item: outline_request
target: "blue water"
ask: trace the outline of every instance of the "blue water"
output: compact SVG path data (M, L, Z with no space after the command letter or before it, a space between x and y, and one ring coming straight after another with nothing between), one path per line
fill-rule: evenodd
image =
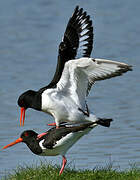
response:
M140 167L140 125L139 121L140 113L140 73L139 69L140 65L140 42L139 38L140 30L140 0L122 0L114 1L110 0L106 1L88 0L84 2L77 0L70 1L42 0L18 1L20 0L7 0L5 1L0 1L0 94L0 148L18 138L22 131L26 129L32 129L40 133L45 131L48 127L45 125L49 122L52 122L52 118L46 114L32 110L28 110L24 128L19 127L19 122L20 110L17 105L17 100L20 94L28 89L32 89L36 90L48 84L54 74L57 60L57 56L58 46L62 38L68 20L77 4L84 8L91 16L94 26L94 48L92 53L92 57L106 58L121 61L133 65L133 71L127 73L123 76L96 83L88 98L88 103L91 109L97 116L113 118L114 120L110 128L98 127L93 130L70 149L67 155L69 166L80 168L87 168L91 169L97 167L105 166L112 162L114 168L123 170L131 167L132 164ZM61 157L50 157L42 158L32 154L25 144L21 143L8 149L0 151L0 177L13 170L19 165L38 163L43 160L57 164L61 164Z

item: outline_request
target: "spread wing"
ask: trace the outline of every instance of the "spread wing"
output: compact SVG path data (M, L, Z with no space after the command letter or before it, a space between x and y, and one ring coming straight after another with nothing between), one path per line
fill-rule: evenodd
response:
M59 54L58 58L65 62L72 59L76 59L74 58L76 57L78 48L81 49L82 49L82 56L85 57L90 57L91 51L92 51L93 41L93 33L92 20L91 22L90 17L84 10L83 12L83 8L80 8L77 6L71 18L70 18L65 31L62 41L59 46Z
M78 5L75 9L73 14L71 18L69 19L64 36L61 43L60 42L59 49L58 60L55 74L50 84L47 86L39 90L41 91L46 90L44 89L55 87L58 82L60 79L64 68L65 62L69 61L70 60L75 59L76 55L81 52L82 56L85 57L90 57L93 45L93 31L92 22L89 15L87 15L86 11L83 11L83 8L79 8Z
M119 76L126 72L130 70L132 70L130 66L124 63L109 60L103 59L82 58L81 58L75 61L71 60L66 63L60 80L57 84L57 86L58 92L65 93L71 98L73 99L78 106L84 109L86 97L93 83L96 81L108 79L117 76Z

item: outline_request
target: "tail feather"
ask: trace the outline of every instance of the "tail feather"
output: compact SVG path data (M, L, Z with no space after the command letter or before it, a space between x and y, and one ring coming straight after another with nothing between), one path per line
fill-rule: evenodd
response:
M98 118L97 122L95 122L99 125L101 125L106 127L110 127L110 123L114 120L112 119L102 118Z

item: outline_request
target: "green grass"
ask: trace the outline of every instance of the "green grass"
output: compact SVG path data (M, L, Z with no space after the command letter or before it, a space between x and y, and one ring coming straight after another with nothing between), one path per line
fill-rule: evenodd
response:
M108 166L109 167L91 170L76 170L68 168L66 168L61 176L59 176L59 173L60 167L56 166L48 165L41 163L41 165L39 166L34 166L30 167L26 166L25 168L23 167L18 167L16 170L15 169L13 174L10 174L1 179L4 180L140 180L140 169L136 168L133 168L127 171L120 171L112 170L112 168Z

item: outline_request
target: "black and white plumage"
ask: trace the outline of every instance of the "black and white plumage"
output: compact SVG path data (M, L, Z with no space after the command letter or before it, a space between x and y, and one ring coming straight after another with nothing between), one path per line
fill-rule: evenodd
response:
M75 59L77 55L81 52L82 56L85 57L90 57L91 52L93 47L93 33L92 20L91 22L90 17L84 10L83 12L83 8L80 8L77 6L74 11L74 12L67 25L66 30L62 39L62 41L59 46L58 59L56 70L55 74L52 80L49 85L40 89L39 91L42 92L46 89L54 87L56 87L56 85L61 77L62 73L65 63L66 62L70 60Z
M57 84L57 88L49 89L45 90L42 94L42 111L46 112L53 115L54 119L55 117L56 126L59 126L59 123L64 122L70 122L77 123L87 121L97 121L96 116L90 113L84 113L88 111L87 110L86 97L88 93L89 90L94 82L99 80L106 79L116 76L120 75L130 69L128 65L123 63L100 59L84 58L80 58L75 61L71 60L65 63L65 66L60 80Z
M60 125L60 127L58 129L54 128L52 128L46 132L41 134L37 134L37 133L31 130L27 130L22 133L20 137L15 141L3 147L2 149L5 149L14 145L20 142L24 142L30 149L34 154L42 156L54 156L61 155L63 159L62 163L62 167L59 174L61 175L63 171L67 161L65 155L70 148L84 135L86 134L98 125L103 125L101 126L109 127L112 120L113 119L101 119L99 118L96 122L92 122L84 124L80 124L75 126L67 125Z
M29 90L24 93L20 96L18 100L18 104L21 108L20 125L22 125L22 120L24 125L25 111L28 108L32 108L40 111L42 110L41 105L42 107L42 93L47 89L51 88L55 88L57 84L61 77L64 67L65 63L70 60L76 58L76 56L80 50L83 57L90 57L93 45L93 29L92 22L89 15L87 15L86 11L83 11L83 8L79 8L78 5L75 9L73 14L71 18L69 19L64 36L62 39L62 41L59 46L58 59L56 70L56 71L52 80L48 85L42 88L38 91Z
M111 78L117 76L119 76L128 71L132 70L131 66L124 63L103 59L95 59L89 57L92 49L93 39L93 30L92 23L90 19L83 10L76 7L73 15L70 19L66 29L63 40L60 44L59 49L58 62L56 72L53 79L49 85L42 88L38 91L29 90L24 93L20 96L18 100L18 104L23 112L21 115L20 122L22 122L22 115L23 113L23 123L24 125L25 110L28 108L32 108L49 114L53 116L55 120L57 126L59 126L61 122L67 122L76 123L82 122L93 121L93 122L97 120L96 116L90 113L88 107L86 103L86 98L93 84L97 81ZM87 42L83 46L83 57L79 59L75 59L76 54L79 47L80 40Z

